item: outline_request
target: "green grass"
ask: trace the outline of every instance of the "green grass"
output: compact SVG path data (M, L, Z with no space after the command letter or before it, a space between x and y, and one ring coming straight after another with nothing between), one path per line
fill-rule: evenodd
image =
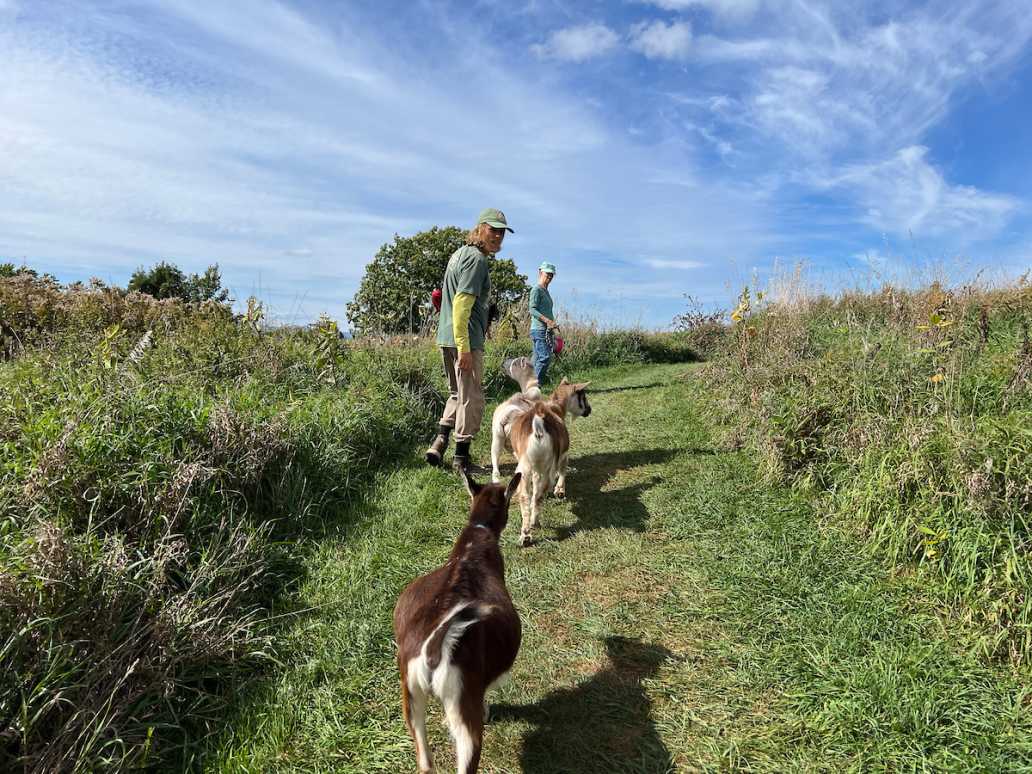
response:
M929 575L942 590L952 614L972 619L981 631L979 647L990 658L1020 663L1032 659L1032 578L1028 571L1028 549L1032 535L1032 289L1026 278L997 289L929 287L911 291L888 287L877 293L850 293L744 310L730 334L731 354L706 368L711 391L721 397L721 421L760 459L766 478L814 495L842 527L855 531L885 564Z
M573 425L573 456L567 502L547 501L538 546L518 550L513 520L505 536L508 584L524 622L524 641L509 684L496 695L482 762L484 772L652 772L714 770L1012 770L1032 767L1028 673L982 660L965 625L943 615L939 587L920 574L891 574L852 535L835 527L801 494L766 484L751 454L718 446L711 396L688 365L611 369L591 372L593 415ZM209 771L295 771L394 772L414 770L414 753L401 719L390 620L396 595L412 578L442 562L466 517L468 499L457 479L420 465L415 455L399 469L385 473L340 522L308 547L305 576L288 608L277 609L280 666L239 693L232 713L206 729L216 735L207 754L185 761ZM429 723L438 765L447 771L451 749L435 706ZM486 461L488 438L479 438L477 452Z
M410 456L434 426L444 401L440 354L430 340L343 340L331 320L307 329L264 329L261 309L249 303L248 316L237 318L224 306L159 300L98 285L63 287L52 281L21 275L0 282L0 488L0 771L48 772L174 768L194 758L242 685L283 658L275 639L281 606L289 604L311 570L311 552L344 525L365 515L355 502L369 496L368 486ZM635 331L602 333L588 326L572 331L570 352L555 365L558 374L601 364L675 360L694 356L688 337ZM523 338L488 347L488 395L499 396L509 389L498 365L504 356L527 351Z

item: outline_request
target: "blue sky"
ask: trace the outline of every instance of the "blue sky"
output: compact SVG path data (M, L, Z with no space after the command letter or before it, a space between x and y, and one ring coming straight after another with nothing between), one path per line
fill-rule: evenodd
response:
M829 288L944 271L950 276L1014 276L1032 266L1032 45L1032 17L1025 0L842 3L817 0L421 1L212 0L0 0L0 254L73 280L95 276L124 285L134 268L167 258L194 272L216 261L236 298L259 295L281 321L306 321L326 312L340 320L367 262L383 242L438 224L469 225L483 206L501 207L517 230L502 250L527 274L545 257L560 266L553 289L559 307L612 324L666 325L689 294L710 305L728 305L741 284L804 260L815 282Z

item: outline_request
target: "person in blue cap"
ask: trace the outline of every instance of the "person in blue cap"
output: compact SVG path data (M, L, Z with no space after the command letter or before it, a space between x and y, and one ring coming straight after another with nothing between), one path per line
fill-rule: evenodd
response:
M531 320L530 336L532 341L534 370L539 383L544 384L552 355L552 349L549 331L557 326L553 308L553 301L548 289L556 271L555 264L544 260L539 267L537 284L531 290L529 300L529 309Z

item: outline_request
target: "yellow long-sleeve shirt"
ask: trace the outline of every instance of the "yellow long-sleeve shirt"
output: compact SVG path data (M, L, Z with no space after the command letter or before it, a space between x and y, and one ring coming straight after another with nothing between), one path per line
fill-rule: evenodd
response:
M469 323L476 296L468 293L458 293L454 299L452 307L453 334L457 349L460 354L470 351L469 328Z

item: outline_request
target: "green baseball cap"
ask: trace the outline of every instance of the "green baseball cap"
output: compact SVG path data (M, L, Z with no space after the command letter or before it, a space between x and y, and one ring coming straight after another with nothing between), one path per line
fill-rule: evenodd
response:
M554 264L547 261L543 261L538 268L539 270L549 274L556 274L556 268Z
M515 233L513 229L509 227L504 213L497 209L489 208L481 212L476 225L485 223L495 228L504 228L511 233Z

